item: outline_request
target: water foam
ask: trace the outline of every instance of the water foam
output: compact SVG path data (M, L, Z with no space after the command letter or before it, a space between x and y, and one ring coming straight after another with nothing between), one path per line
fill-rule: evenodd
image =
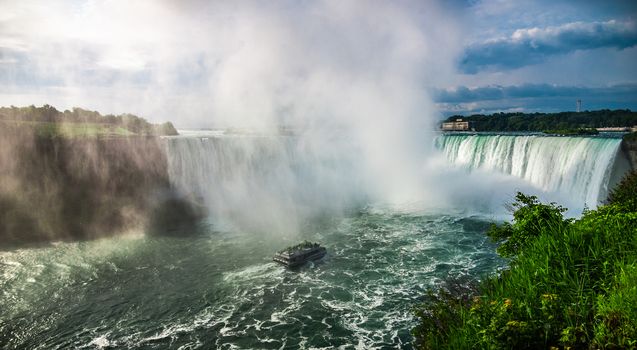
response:
M330 251L324 263L310 264L297 271L289 271L271 262L271 253L288 243L284 238L260 241L251 235L225 235L216 231L204 236L183 238L163 237L147 237L142 240L109 240L62 244L49 248L0 253L0 262L11 271L11 276L0 277L3 286L0 301L11 307L10 314L0 315L11 325L23 325L19 334L11 333L9 345L53 348L62 343L72 347L101 347L143 348L152 347L193 348L209 345L220 349L243 348L350 348L357 345L363 348L411 348L409 331L414 322L411 307L420 301L427 288L450 276L461 275L477 276L504 265L498 258L484 235L456 218L445 216L416 216L375 212L362 213L308 233L305 238L315 241L319 235ZM58 305L54 317L47 319L47 308L41 308L52 300ZM28 281L30 277L47 282L34 288ZM86 318L84 312L90 312L94 317ZM21 305L14 304L21 299L26 302Z
M362 179L355 175L360 173L354 150L345 145L338 149L342 151L337 154L308 145L305 140L297 137L274 135L243 135L221 136L217 133L211 133L204 137L200 134L166 139L169 177L172 185L182 193L199 198L208 209L217 225L252 229L262 231L264 227L277 232L296 232L302 221L312 216L339 212L356 200L360 200Z
M514 136L506 135L442 135L436 139L436 145L451 163L471 171L479 169L507 174L520 178L548 193L563 194L576 203L584 203L594 208L607 194L609 181L621 139L593 137L551 137L535 135Z

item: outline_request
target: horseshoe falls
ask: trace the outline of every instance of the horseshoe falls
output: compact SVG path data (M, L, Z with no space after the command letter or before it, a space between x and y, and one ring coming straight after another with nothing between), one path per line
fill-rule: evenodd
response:
M585 203L589 206L595 206L604 199L608 192L616 159L621 142L620 138L592 137L566 137L531 135L442 135L435 139L436 146L451 164L472 171L479 169L507 174L520 178L547 193L567 195L573 202Z
M495 244L484 235L493 217L475 215L471 205L466 199L444 210L402 210L376 202L371 189L383 184L378 173L369 170L359 149L342 140L313 144L311 140L291 136L227 135L204 131L163 139L171 187L205 207L208 215L191 227L178 227L164 235L143 231L91 241L61 242L46 247L0 251L0 349L124 348L129 349L306 349L315 348L414 349L410 329L416 324L411 308L421 302L429 287L439 287L445 280L470 280L493 274L508 264L495 253ZM451 166L486 175L470 179L475 182L457 189L456 182L470 180L464 170L448 175L446 166L438 165L442 175L423 178L450 194L463 191L483 202L483 194L491 190L510 194L512 189L499 182L505 176L548 193L564 193L591 206L603 198L612 180L620 140L607 138L474 135L440 135L434 143ZM326 258L296 270L285 269L271 261L274 252L304 240L321 242L328 250ZM483 181L492 180L497 186L485 190Z
M236 225L254 230L260 230L265 227L281 232L296 231L300 221L317 215L334 214L364 201L362 185L365 180L356 174L362 173L354 150L347 145L339 145L340 152L331 152L325 148L317 150L296 137L268 135L264 136L242 135L194 137L190 136L165 139L168 164L168 171L171 183L179 192L198 198L218 224Z

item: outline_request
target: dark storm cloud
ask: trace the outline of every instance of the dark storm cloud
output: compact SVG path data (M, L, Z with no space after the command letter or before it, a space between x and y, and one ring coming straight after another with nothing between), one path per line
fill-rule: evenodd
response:
M553 55L566 54L578 50L588 50L600 48L615 48L620 50L637 45L637 24L633 21L622 22L612 20L605 22L575 22L553 27L521 29L516 30L510 37L490 40L470 46L466 49L458 67L465 73L473 74L485 68L502 69L512 69L542 62Z

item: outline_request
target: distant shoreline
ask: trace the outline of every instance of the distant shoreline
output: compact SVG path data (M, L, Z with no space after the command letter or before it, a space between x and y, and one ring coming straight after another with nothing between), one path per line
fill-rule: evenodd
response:
M24 128L33 129L38 136L75 138L80 137L104 137L161 136L178 135L176 128L169 122L158 124L150 123L143 118L131 114L111 115L113 114L102 115L96 111L91 111L76 107L71 110L60 111L49 105L38 107L33 105L24 107L0 107L0 122L5 127Z
M619 127L625 127L632 128L637 126L637 112L626 109L624 110L604 110L577 112L539 113L496 113L487 115L475 114L467 116L455 115L440 122L445 123L458 122L468 124L465 126L467 131L473 130L483 132L533 132L575 130L588 130L600 128Z
M581 134L570 134L546 133L538 131L468 131L439 131L444 135L475 135L496 136L500 135L505 136L529 136L552 137L581 137L604 138L621 138L625 135L630 134L627 132L601 132L598 134L593 135Z

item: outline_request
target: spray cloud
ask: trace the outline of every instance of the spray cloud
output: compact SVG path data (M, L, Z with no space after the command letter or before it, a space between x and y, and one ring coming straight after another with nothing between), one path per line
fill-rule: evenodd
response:
M167 1L111 2L107 1L63 2L43 5L29 0L19 4L0 3L5 11L3 45L2 79L6 82L7 93L0 95L5 104L49 103L62 108L81 105L107 112L132 112L156 120L170 120L180 127L225 127L275 130L281 126L294 128L301 135L294 147L294 157L335 161L352 165L335 172L327 166L316 169L320 184L313 192L341 193L344 198L360 186L373 199L394 202L417 201L433 193L425 188L422 167L432 140L424 132L438 116L425 90L428 83L440 81L451 68L458 28L449 24L450 9L436 2L330 1L304 2L211 2L194 0L176 3ZM278 192L265 190L261 207L280 207L279 214L298 204L290 199L289 188ZM264 183L249 194L245 190L249 184L239 182L232 185L233 200L238 207L246 204L259 188L277 188L281 183ZM292 176L279 178L300 189L304 182ZM305 202L308 206L334 197L320 197ZM246 160L259 155L245 148ZM303 191L290 197L312 197ZM226 193L225 184L217 184Z

